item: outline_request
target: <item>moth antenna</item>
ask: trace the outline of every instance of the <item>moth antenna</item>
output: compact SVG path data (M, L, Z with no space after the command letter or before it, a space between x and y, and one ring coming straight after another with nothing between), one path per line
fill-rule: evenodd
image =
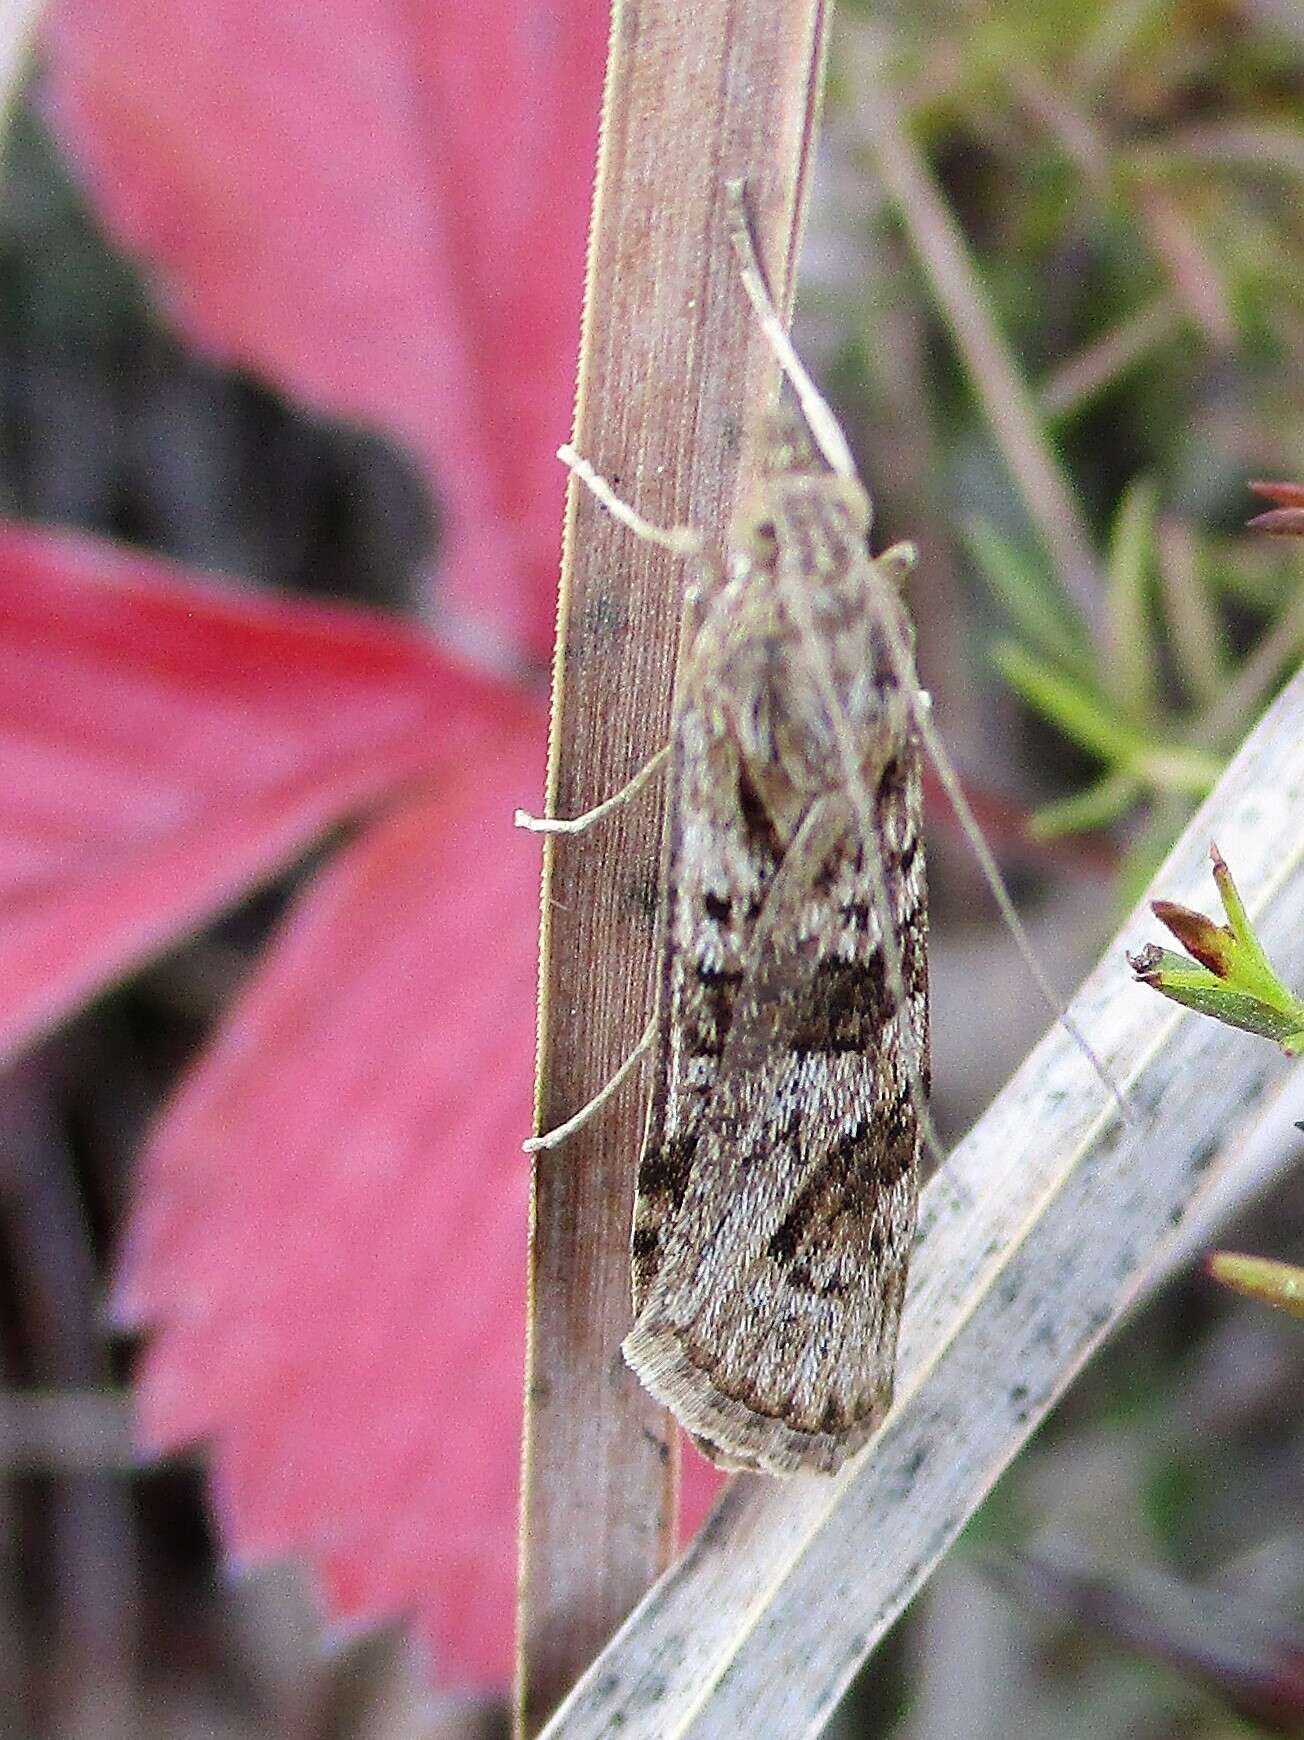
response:
M1010 896L1007 885L962 788L961 783L933 721L928 701L915 681L908 690L916 726L967 841L1024 962L1055 1019L1075 1043L1114 1102L1125 1123L1134 1123L1133 1113L1120 1088L1050 982ZM903 666L913 674L913 666L893 623L887 625L888 643L900 681Z
M876 610L898 678L908 696L917 729L998 908L1041 995L1057 1021L1072 1038L1112 1098L1126 1123L1133 1117L1121 1091L1046 976L937 731L919 687L912 659L888 610ZM740 259L742 282L782 371L789 380L824 458L836 474L860 482L846 439L832 411L797 354L777 312L757 256L747 212L743 179L725 183L731 239ZM840 758L860 813L858 817L870 854L877 862L873 880L890 986L900 1008L905 1008L899 949L884 923L888 903L886 884L876 839L872 837L872 815L856 755L824 650L800 588L789 586L790 599L811 652L838 740ZM927 1110L920 1120L930 1151L942 1154ZM918 1115L922 1093L916 1094L912 1078L912 1098Z
M798 399L802 412L827 464L838 475L855 481L859 478L847 440L832 411L797 354L777 310L762 269L753 238L746 203L745 180L728 180L725 188L730 236L739 258L742 282L766 337Z
M892 916L889 892L869 797L829 661L803 589L781 573L781 582L808 650L834 730L844 777L853 800L865 861L868 868L889 990L904 1025L907 1001L901 952ZM813 437L834 474L860 484L848 443L834 414L795 351L772 298L755 248L746 205L745 182L740 179L725 183L730 235L738 256L743 284L766 338L795 393ZM910 1056L907 1071L912 1105L924 1143L940 1168L948 1159L933 1122L923 1086L922 1055Z

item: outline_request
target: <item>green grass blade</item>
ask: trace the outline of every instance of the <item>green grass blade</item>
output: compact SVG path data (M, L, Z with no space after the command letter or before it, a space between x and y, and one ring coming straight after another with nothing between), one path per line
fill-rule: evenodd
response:
M965 542L984 580L1030 646L1083 681L1091 680L1092 658L1087 632L1046 567L1007 539L986 520L972 520L965 529Z
M1137 479L1125 491L1113 524L1108 555L1106 621L1112 659L1105 675L1109 692L1126 716L1139 724L1153 719L1158 702L1159 672L1154 622L1150 606L1151 585L1155 567L1155 533L1156 491L1150 480Z

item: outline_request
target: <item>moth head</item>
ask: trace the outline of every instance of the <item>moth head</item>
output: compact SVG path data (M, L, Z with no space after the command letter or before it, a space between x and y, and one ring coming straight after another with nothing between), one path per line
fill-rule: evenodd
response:
M753 447L758 482L795 474L828 474L829 468L817 448L804 418L798 409L782 402L759 418Z
M751 558L764 564L776 554L776 523L794 502L822 501L847 522L851 536L867 537L872 516L868 496L857 479L838 474L830 467L799 408L783 399L758 419L751 449L753 468L751 489L743 504L737 528Z

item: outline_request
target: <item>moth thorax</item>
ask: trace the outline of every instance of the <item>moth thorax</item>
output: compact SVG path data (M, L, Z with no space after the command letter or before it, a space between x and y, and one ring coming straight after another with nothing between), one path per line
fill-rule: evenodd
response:
M863 550L870 523L870 503L864 490L855 480L841 478L823 469L812 476L788 473L756 484L736 519L733 541L756 567L773 567L783 545L789 563L813 576L851 565Z

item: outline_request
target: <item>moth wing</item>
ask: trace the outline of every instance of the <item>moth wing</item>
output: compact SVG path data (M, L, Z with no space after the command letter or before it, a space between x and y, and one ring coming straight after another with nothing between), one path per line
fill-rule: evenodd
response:
M875 801L878 837L907 993L905 1010L894 1007L874 913L872 882L845 795L818 799L771 877L755 927L715 1080L698 1115L682 1196L625 1350L629 1364L716 1460L730 1466L833 1471L871 1435L890 1405L897 1332L916 1215L919 1132L908 1085L911 1058L928 1063L923 861L913 833L919 805L918 754L910 744L883 775Z
M659 1044L644 1144L638 1171L631 1249L634 1307L636 1314L655 1279L665 1239L682 1203L704 1114L714 1092L755 925L778 862L774 842L742 797L742 766L736 743L722 720L689 695L676 720L668 804L665 891L658 965Z

